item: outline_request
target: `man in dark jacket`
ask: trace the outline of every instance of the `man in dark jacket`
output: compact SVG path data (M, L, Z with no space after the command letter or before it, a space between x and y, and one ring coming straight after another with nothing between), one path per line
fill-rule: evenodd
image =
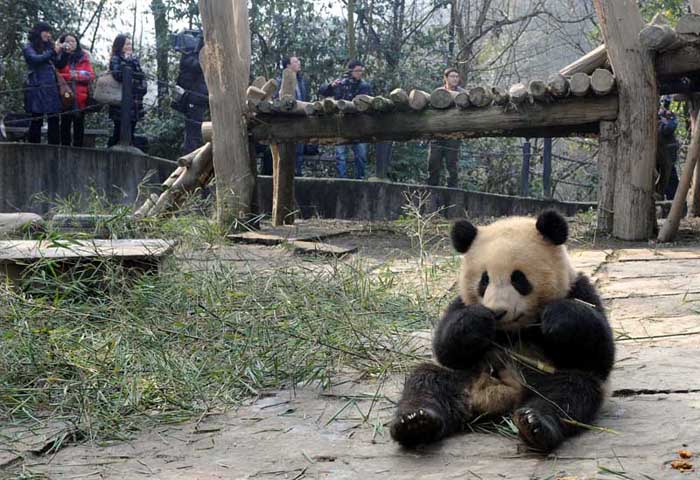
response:
M656 190L659 199L665 199L672 200L675 195L679 182L676 166L678 155L679 146L675 134L678 123L675 113L670 110L671 99L670 96L662 96L660 103L660 107L658 113L658 142L656 166L659 173Z
M182 150L183 154L189 153L203 145L201 126L206 112L209 106L208 91L202 68L199 59L200 52L204 45L203 35L196 35L194 45L186 45L180 50L182 54L180 62L180 69L177 84L185 91L181 100L179 109L185 116L185 138Z
M449 175L448 182L448 187L452 188L457 187L458 179L458 164L461 141L457 140L442 140L431 142L429 149L428 166L429 174L428 185L439 185L443 161L443 158L445 158ZM461 80L459 72L453 68L449 68L444 71L444 85L441 86L452 91L465 91L459 85Z
M369 84L362 79L364 71L364 65L356 59L348 63L346 72L342 78L334 80L332 83L322 86L319 91L321 96L350 101L356 96L362 94L371 95L371 88ZM367 157L367 143L355 143L350 145L353 151L355 158L355 178L359 179L365 177L365 168ZM348 145L340 145L336 147L336 165L338 177L342 178L346 178L346 166Z

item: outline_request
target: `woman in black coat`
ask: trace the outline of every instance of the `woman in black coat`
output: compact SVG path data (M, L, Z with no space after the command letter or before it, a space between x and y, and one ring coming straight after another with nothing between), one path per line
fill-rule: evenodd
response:
M138 60L133 54L133 48L131 40L128 35L120 34L115 39L113 43L111 60L110 61L110 72L116 81L122 83L124 68L128 66L132 71L132 105L130 115L131 122L132 142L136 124L144 116L143 99L147 91L147 85L145 77ZM116 145L120 141L122 107L112 105L109 109L109 115L114 123L114 129L113 134L107 143L109 147Z
M48 143L56 145L60 144L59 116L63 109L57 82L56 69L65 66L66 59L63 53L63 47L60 43L54 44L51 36L52 28L46 23L39 21L29 34L29 41L23 49L23 54L28 66L28 72L25 88L25 109L32 117L27 139L31 143L41 143L41 132L44 116L47 115L48 127Z

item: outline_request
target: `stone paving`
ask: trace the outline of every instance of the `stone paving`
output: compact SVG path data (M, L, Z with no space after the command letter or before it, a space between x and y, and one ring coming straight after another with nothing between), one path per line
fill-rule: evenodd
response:
M49 432L17 433L9 448L0 448L0 464L12 465L13 471L23 464L32 472L44 472L51 478L271 479L567 479L653 479L700 478L700 248L583 250L571 253L577 266L595 278L609 310L609 316L617 337L617 359L610 386L610 395L596 424L600 429L586 432L564 444L556 453L545 458L523 450L516 439L494 433L467 433L417 451L405 451L392 442L384 425L390 420L403 378L400 373L384 379L348 379L325 391L312 387L269 393L234 412L208 416L197 422L166 426L142 434L131 441L100 446L87 444L68 446L50 457L25 454ZM671 467L681 448L692 453L693 470L684 474ZM430 337L427 331L416 335L420 342Z

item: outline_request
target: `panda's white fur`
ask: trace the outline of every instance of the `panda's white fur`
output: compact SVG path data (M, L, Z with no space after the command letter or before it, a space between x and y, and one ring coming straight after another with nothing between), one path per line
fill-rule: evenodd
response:
M478 232L469 249L463 256L461 273L459 279L459 294L464 304L481 304L494 311L505 311L505 315L499 320L498 328L509 331L521 329L532 323L537 317L544 305L555 300L565 298L576 280L576 273L571 264L570 258L564 245L555 245L536 229L536 219L525 217L509 217L478 228ZM523 297L511 284L511 275L516 269L524 273L533 288L533 292ZM479 294L478 287L483 272L488 272L490 281L483 298Z

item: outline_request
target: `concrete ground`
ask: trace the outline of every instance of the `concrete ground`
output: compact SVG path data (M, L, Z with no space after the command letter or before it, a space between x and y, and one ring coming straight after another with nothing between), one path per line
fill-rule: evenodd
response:
M456 436L436 445L416 451L403 450L389 439L387 428L404 376L400 374L378 378L354 378L349 371L328 391L313 386L266 393L236 411L204 417L190 423L163 426L141 434L130 441L105 445L87 444L70 445L51 455L30 454L63 427L55 424L34 432L0 430L0 462L8 472L29 471L56 479L91 478L232 479L542 479L655 479L700 478L700 246L654 250L647 248L572 251L576 267L594 277L606 301L609 317L618 337L616 363L607 400L595 428L565 443L556 453L545 458L525 451L516 438L494 433L475 432ZM292 254L277 247L237 246L222 252L233 262L269 262L269 249L277 248L282 260ZM379 266L399 244L389 238L368 256ZM690 451L692 470L684 473L672 467L680 449ZM206 259L190 255L185 258L195 268L205 267ZM426 343L430 332L416 332L416 342Z

